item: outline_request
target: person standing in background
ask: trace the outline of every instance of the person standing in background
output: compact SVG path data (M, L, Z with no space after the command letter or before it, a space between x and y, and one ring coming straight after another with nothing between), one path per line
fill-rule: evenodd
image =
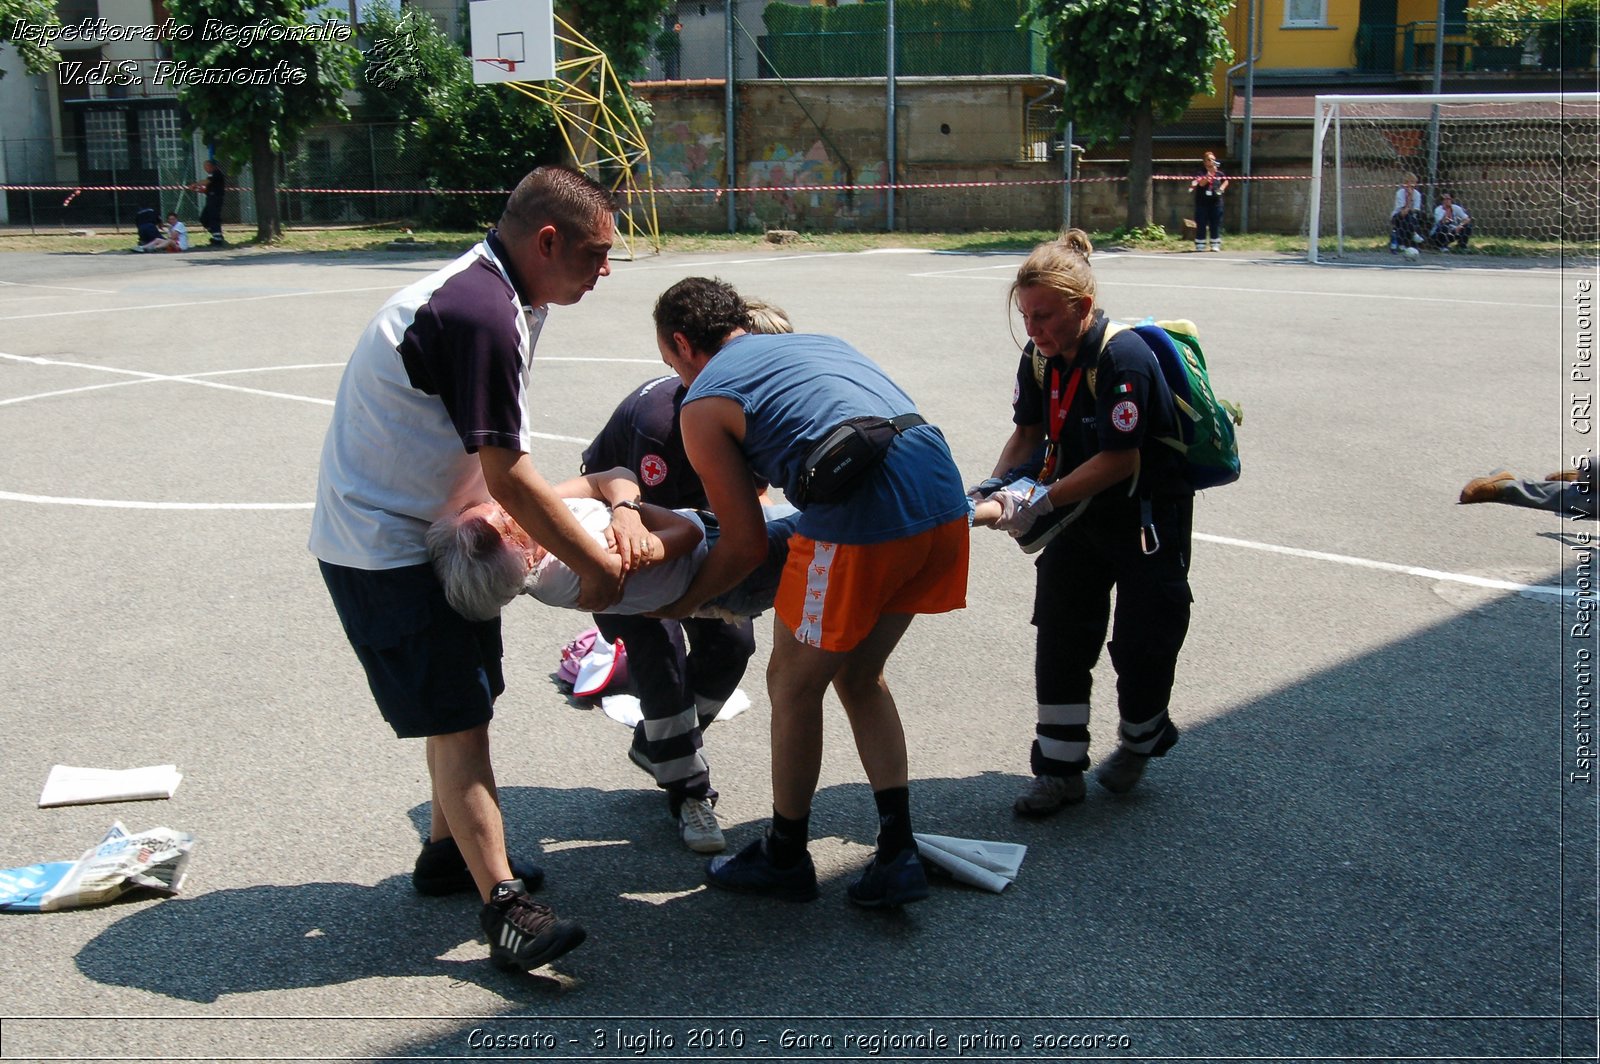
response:
M214 159L208 159L202 164L208 177L187 186L189 191L204 193L205 201L200 216L201 225L211 233L210 243L215 246L225 243L222 230L222 212L227 186L227 176Z
M1223 173L1213 152L1207 150L1204 154L1203 170L1191 183L1189 187L1193 195L1196 228L1195 251L1205 251L1220 252L1221 247L1223 212L1223 194L1230 183Z

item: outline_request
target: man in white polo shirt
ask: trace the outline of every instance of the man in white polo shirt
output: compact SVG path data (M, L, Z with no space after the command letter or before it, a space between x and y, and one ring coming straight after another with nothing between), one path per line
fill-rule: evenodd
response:
M412 880L419 893L441 894L476 888L484 903L480 918L496 966L532 971L582 943L585 931L527 896L543 879L538 868L508 859L487 736L494 700L502 690L500 620L471 621L450 609L429 563L424 533L435 519L491 497L578 575L584 607L601 610L619 598L625 557L597 545L541 476L530 457L534 417L529 377L535 344L550 305L574 305L607 273L615 204L606 189L570 169L542 166L517 184L495 229L460 259L391 297L360 337L341 382L323 453L309 545L382 714L400 738L424 737L432 790L430 837L417 861Z

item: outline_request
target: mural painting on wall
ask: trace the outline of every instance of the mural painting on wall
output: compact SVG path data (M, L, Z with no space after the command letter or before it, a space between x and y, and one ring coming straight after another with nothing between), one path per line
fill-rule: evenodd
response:
M761 159L747 165L747 182L750 187L774 189L771 193L755 193L747 224L768 226L834 228L842 223L848 225L869 205L862 200L865 195L874 203L881 199L882 192L853 193L835 190L808 192L805 186L858 185L878 183L883 169L882 161L864 163L852 177L832 157L819 139L805 153L797 153L781 142L770 145L763 151Z
M651 140L652 167L657 188L703 188L715 191L723 186L725 147L720 116L703 112L687 120L675 121L653 129Z

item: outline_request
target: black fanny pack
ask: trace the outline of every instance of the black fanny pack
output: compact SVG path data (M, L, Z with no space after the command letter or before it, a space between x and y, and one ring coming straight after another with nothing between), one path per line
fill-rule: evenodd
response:
M872 416L850 418L840 423L809 451L804 460L792 500L796 506L803 508L810 504L836 503L847 497L873 468L881 463L897 437L907 429L927 423L919 414L909 413L891 419Z

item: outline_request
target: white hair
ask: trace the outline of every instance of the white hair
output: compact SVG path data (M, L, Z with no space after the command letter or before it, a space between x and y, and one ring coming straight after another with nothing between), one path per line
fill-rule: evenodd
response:
M463 512L439 520L429 527L425 539L434 570L441 583L450 606L468 620L485 621L497 618L501 608L522 591L527 569L526 559L482 514L472 515Z

